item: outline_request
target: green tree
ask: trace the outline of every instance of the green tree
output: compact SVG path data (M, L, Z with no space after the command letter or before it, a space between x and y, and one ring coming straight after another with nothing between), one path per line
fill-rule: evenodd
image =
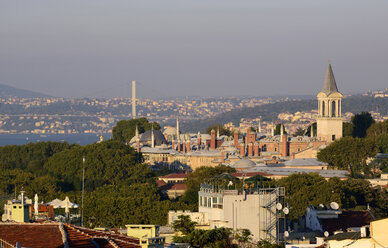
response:
M377 151L376 146L370 140L350 137L344 137L339 140L335 141L329 145L325 148L319 151L317 157L319 161L327 162L331 166L335 167L339 169L346 169L350 171L352 176L355 176L362 172L369 174L367 170L366 163L367 159L374 156Z
M343 122L343 137L352 136L353 136L353 124L351 123Z
M122 120L118 122L117 123L115 127L113 127L112 131L113 139L120 142L124 143L128 143L135 135L136 131L136 125L138 128L139 133L143 133L148 130L152 130L152 126L155 130L161 130L161 129L160 125L156 122L149 122L146 118L142 117L142 118L127 120Z
M257 246L255 247L260 248L284 248L284 245L282 244L274 244L270 242L267 240L261 240L257 242Z
M294 137L299 136L304 136L305 132L305 131L302 127L298 127L296 131L293 135Z
M173 227L175 231L179 231L180 232L184 235L188 235L190 233L194 231L195 225L198 223L191 221L190 216L184 215L180 215L179 217L178 215L178 220L175 220L173 223Z
M287 134L286 129L285 131L285 126L282 124L277 124L275 128L275 135L280 135L281 127L282 125L283 127L283 134Z
M367 137L370 138L375 138L381 135L388 135L388 120L386 120L382 122L377 122L372 124L367 130Z
M370 113L368 112L362 112L358 114L357 114L352 117L353 131L353 137L356 137L363 138L366 136L366 132L369 127L375 122Z
M216 125L212 125L207 128L206 131L207 134L211 134L211 131L214 129L217 134L218 129L219 130L219 134L221 135L232 136L233 134L230 130L225 128L223 125L219 124L214 124Z

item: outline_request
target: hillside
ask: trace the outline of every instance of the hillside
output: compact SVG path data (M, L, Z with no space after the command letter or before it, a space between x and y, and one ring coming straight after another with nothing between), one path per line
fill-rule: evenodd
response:
M49 97L51 96L47 95L40 93L27 90L25 90L13 87L8 85L0 84L0 98L9 98L13 97L22 98L36 98Z
M264 121L276 120L279 113L287 112L294 113L298 111L309 111L317 108L317 100L298 100L296 101L290 101L280 102L252 107L247 107L234 110L220 114L214 117L183 123L182 126L183 131L190 132L197 132L199 129L202 133L208 127L215 124L223 124L229 122L233 122L234 125L238 125L241 118L256 118L261 116ZM388 98L375 98L371 96L353 96L342 99L342 113L346 112L359 113L363 111L379 111L381 115L388 115Z

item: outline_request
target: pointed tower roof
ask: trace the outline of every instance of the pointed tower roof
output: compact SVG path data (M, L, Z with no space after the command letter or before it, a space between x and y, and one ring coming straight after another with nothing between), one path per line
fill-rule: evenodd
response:
M322 89L321 92L325 93L327 96L335 92L339 92L338 90L334 76L331 65L330 60L329 61L329 62L327 70L324 81L324 84Z

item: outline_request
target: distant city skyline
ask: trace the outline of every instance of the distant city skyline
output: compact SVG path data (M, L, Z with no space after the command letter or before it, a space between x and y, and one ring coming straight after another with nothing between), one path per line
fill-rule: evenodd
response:
M137 80L137 97L233 96L316 95L322 85L328 62L330 58L339 89L344 94L365 92L369 90L383 89L388 87L388 71L386 67L388 60L388 34L386 30L388 1L305 1L257 1L249 0L242 2L228 0L192 1L150 1L146 0L122 1L75 1L24 0L20 1L0 1L0 83L59 97L131 97L131 80Z

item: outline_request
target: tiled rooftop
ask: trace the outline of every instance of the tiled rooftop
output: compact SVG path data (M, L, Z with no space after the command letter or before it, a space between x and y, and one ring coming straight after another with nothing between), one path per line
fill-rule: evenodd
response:
M56 223L0 223L0 238L13 245L19 242L22 247L47 248L61 248L65 247L78 248L92 248L96 247L107 248L115 248L119 247L126 248L136 248L140 247L138 239L118 234L90 229L68 224Z

